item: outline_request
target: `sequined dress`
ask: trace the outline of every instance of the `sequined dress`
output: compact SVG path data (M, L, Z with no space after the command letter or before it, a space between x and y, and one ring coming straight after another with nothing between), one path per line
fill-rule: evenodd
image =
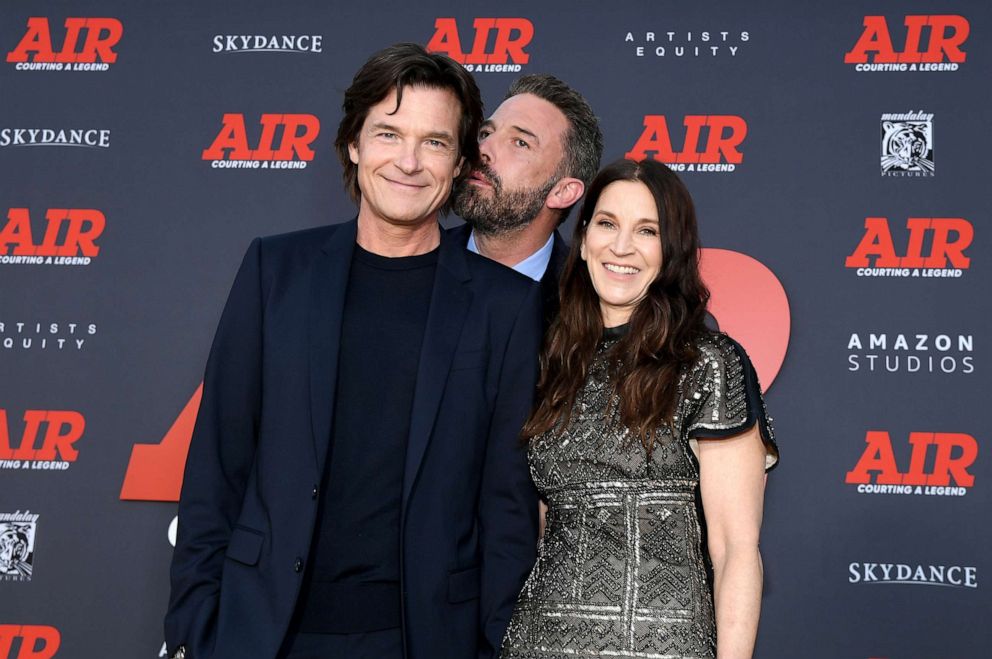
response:
M766 469L777 463L778 452L754 370L742 348L723 334L712 334L700 341L700 360L681 374L673 435L666 432L655 448L649 462L642 446L617 419L605 419L612 387L608 373L608 353L623 331L607 331L576 400L569 428L560 437L548 432L532 441L528 453L532 477L549 507L537 561L522 590L502 646L501 659L569 659L598 657L651 659L715 657L716 634L709 559L705 547L705 531L699 499L699 467L692 448L695 439L732 436L758 423L766 449Z

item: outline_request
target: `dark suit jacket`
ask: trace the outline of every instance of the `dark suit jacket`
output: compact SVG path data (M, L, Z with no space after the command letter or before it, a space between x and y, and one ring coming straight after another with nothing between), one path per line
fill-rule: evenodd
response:
M559 232L555 230L551 258L545 272L540 281L544 323L542 327L546 330L557 315L559 308L559 292L558 288L559 280L569 253L569 247L561 236ZM471 226L467 223L452 228L447 231L463 245L467 245L471 232Z
M252 241L240 269L221 318L206 369L203 396L188 456L180 504L178 538L171 569L172 591L164 628L170 651L183 643L192 659L263 658L276 656L296 604L315 525L319 484L328 452L335 391L341 317L356 232L355 221ZM535 559L538 502L518 435L533 399L541 327L539 288L525 278L465 249L443 234L417 378L406 457L401 516L401 580L404 641L409 659L495 657L521 586Z

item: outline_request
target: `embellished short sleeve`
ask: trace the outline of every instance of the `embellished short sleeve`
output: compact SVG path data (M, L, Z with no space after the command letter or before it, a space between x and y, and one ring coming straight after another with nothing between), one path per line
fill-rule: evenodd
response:
M779 455L771 419L768 415L756 373L743 347L724 334L714 334L700 343L700 361L694 371L691 385L688 390L690 411L686 416L686 434L689 438L700 439L729 437L745 431L758 424L759 432L766 449L766 471L777 464Z

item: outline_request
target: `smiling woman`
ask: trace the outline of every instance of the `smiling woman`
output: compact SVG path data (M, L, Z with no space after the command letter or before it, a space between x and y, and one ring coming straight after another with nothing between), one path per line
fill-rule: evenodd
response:
M502 659L585 657L717 657L751 657L758 621L762 576L758 540L762 515L764 474L779 458L755 373L743 349L728 336L707 330L703 322L709 295L699 276L699 242L691 196L676 175L660 162L618 161L602 170L592 182L578 221L561 284L561 309L542 354L537 406L525 426L531 472L544 500L545 530L537 561L520 596L503 644Z
M637 304L643 299L649 286L656 278L661 269L662 259L662 246L659 239L660 229L657 207L649 189L640 182L618 180L609 184L602 191L579 247L581 258L586 262L590 277L598 296L604 323L607 327L615 327L626 323Z

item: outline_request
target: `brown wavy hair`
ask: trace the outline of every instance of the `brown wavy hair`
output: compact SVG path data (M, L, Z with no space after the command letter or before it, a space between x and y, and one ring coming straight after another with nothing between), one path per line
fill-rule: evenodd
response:
M699 274L699 240L694 206L687 188L667 166L655 161L618 160L600 171L590 185L575 228L570 252L559 283L560 314L551 326L540 358L541 370L537 393L539 401L523 428L523 437L532 438L555 428L558 435L567 428L578 391L585 380L604 328L598 297L585 262L580 257L580 249L603 189L617 181L641 182L655 199L659 219L662 256L661 270L631 314L628 331L611 350L611 373L615 395L612 410L651 455L660 427L670 427L677 403L676 392L681 370L698 360L697 339L708 331L704 324L709 293Z

